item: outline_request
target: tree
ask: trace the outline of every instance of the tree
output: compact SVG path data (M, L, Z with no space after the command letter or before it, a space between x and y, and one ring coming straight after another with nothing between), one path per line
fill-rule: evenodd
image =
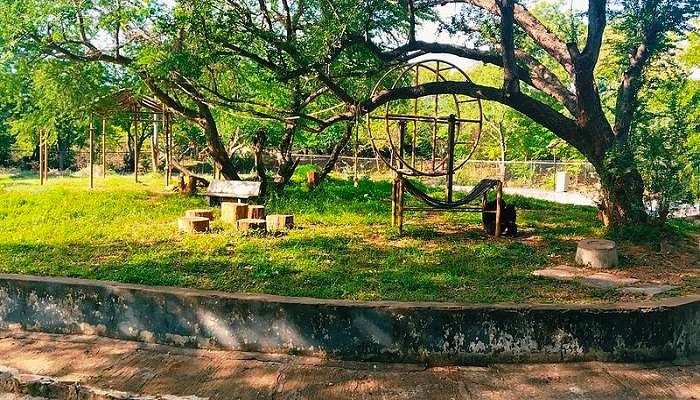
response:
M504 70L501 88L467 82L438 82L386 91L361 103L362 111L367 112L389 101L442 93L462 94L498 102L517 110L546 128L575 148L591 162L600 176L602 187L602 210L606 224L643 223L647 217L643 202L644 184L630 146L630 128L639 104L638 95L643 85L643 74L650 61L670 48L673 41L688 33L688 21L700 12L700 3L695 1L633 0L616 1L609 8L606 0L589 0L585 43L579 45L578 35L572 34L564 40L522 5L511 0L429 0L415 4L410 0L405 5L409 12L404 44L392 47L379 43L377 35L365 34L365 43L380 59L389 60L395 57L427 52L448 53L498 66ZM415 21L419 15L413 11L448 4L464 4L467 10L477 10L493 20L499 40L495 44L487 38L490 31L477 28L468 32L474 39L468 42L482 44L474 47L451 44L423 42L415 39ZM608 21L612 23L622 40L606 44L625 57L621 63L613 113L609 115L602 102L595 74ZM563 73L561 77L543 60L553 60ZM516 49L516 37L531 44ZM353 117L347 113L330 120ZM547 96L547 101L539 99L540 95ZM523 51L533 47L538 51Z

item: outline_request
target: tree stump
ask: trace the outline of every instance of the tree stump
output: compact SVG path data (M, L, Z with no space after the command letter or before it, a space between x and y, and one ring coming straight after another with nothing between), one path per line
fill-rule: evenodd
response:
M584 265L588 265L595 268L605 267L609 267L618 265L618 257L616 245L614 241L598 239L587 239L579 241L576 254L576 263Z
M236 224L238 220L244 219L248 217L248 204L244 203L222 202L221 205L221 220L230 223Z
M252 205L248 206L248 218L253 219L260 219L265 220L265 206L261 205Z
M191 175L187 175L186 178L185 189L185 193L192 195L196 193L197 191L196 182L196 178Z
M266 231L266 219L245 218L238 220L237 230L241 232L260 231Z
M204 217L190 216L186 216L178 219L178 227L181 232L205 232L209 230L209 219Z
M266 217L267 231L277 231L282 230L289 229L293 228L294 224L293 215L269 215Z
M190 217L203 217L209 219L209 220L213 220L213 211L209 209L192 209L185 212L185 216Z
M307 174L307 183L309 186L313 186L317 185L319 177L318 172L316 171L308 171Z

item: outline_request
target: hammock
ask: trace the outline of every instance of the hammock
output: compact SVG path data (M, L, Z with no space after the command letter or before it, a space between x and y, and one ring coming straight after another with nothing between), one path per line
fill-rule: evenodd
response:
M483 179L464 197L456 201L449 202L432 197L424 193L417 187L407 179L402 179L405 189L414 196L432 207L443 209L453 209L467 204L481 197L485 193L497 185L500 181L493 179Z

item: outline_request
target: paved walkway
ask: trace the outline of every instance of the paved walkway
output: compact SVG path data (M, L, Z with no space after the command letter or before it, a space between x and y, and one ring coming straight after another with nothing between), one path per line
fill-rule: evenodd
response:
M45 375L61 380L76 381L99 388L154 395L196 396L214 399L522 399L700 399L700 359L688 360L684 363L622 364L593 362L560 364L496 365L481 367L429 367L407 364L386 364L331 361L313 358L221 351L194 350L92 337L0 332L0 364L27 373Z

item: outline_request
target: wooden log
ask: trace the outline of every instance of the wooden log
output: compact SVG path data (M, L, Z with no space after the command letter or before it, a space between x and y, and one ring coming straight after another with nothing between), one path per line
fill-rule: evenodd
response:
M238 220L244 219L248 217L248 203L221 202L221 220L225 222L236 224Z
M261 231L265 232L266 228L266 219L245 218L238 221L237 226L238 231L242 232Z
M588 265L595 268L604 268L618 265L618 257L616 245L614 241L598 239L587 239L579 241L576 254L576 263L584 265Z
M205 232L209 230L209 219L202 217L186 216L178 219L178 226L181 232Z
M255 219L260 219L264 220L265 218L265 206L261 205L251 205L249 206L248 207L248 218Z
M185 216L190 217L203 217L209 219L210 221L213 220L213 210L207 209L192 209L185 212Z
M268 231L277 231L289 229L293 228L294 222L293 215L276 215L268 215L266 218L266 225Z
M309 186L313 186L317 185L319 177L318 172L316 171L308 171L307 174L307 183Z

